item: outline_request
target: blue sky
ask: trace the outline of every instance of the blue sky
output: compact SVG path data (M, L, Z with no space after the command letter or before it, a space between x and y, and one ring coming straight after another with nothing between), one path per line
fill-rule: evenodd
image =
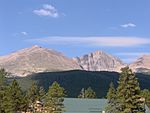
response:
M30 47L33 45L39 45L43 47L54 49L58 51L63 52L66 56L71 57L81 56L82 55L93 51L100 50L104 51L120 58L125 62L129 63L133 61L137 58L144 54L150 54L150 15L150 0L1 0L0 3L0 56L5 55L23 48Z

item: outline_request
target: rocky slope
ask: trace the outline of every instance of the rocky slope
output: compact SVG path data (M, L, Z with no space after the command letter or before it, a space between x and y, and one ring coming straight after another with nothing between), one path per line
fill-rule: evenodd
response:
M122 61L115 57L105 53L101 51L95 51L95 52L84 55L84 56L73 58L83 69L83 70L92 71L115 71L119 72L121 68L125 66L122 62Z
M21 76L25 76L33 73L44 72L50 72L59 71L70 70L81 69L79 65L71 59L68 58L64 56L60 53L53 50L47 49L37 46L32 46L34 47L24 49L16 52L9 55L0 57L0 68L5 68L6 70L14 75Z
M133 71L138 72L150 73L150 55L144 55L131 64L130 64L129 68L130 67Z
M78 70L97 71L111 71L120 72L120 69L125 66L126 66L121 60L113 56L101 51L97 51L78 57L71 59L66 57L62 54L56 51L49 49L43 48L37 45L30 48L23 49L14 53L10 54L6 56L1 56L0 59L0 68L5 68L7 72L11 73L12 75L23 76L29 75L33 73L46 72L54 72L70 70ZM135 72L139 72L150 73L150 55L145 55L143 56L133 63L128 66Z

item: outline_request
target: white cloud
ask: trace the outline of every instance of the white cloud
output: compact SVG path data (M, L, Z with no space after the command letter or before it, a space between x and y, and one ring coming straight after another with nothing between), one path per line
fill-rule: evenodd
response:
M122 61L128 64L129 64L137 60L138 57L133 57L135 58L122 58Z
M27 35L29 34L26 32L21 32L21 34L26 36Z
M28 40L28 41L42 43L47 44L64 45L70 45L87 46L103 46L120 47L137 46L141 45L150 44L150 39L146 38L136 37L68 37L54 36L50 36L52 37L41 38L37 38Z
M44 3L43 8L48 10L57 11L54 6L53 6L49 4L45 4Z
M40 9L34 10L33 13L40 16L49 16L55 18L59 17L59 14L56 8L53 6L49 4L44 4L42 8Z
M150 55L150 52L123 52L121 53L115 53L115 55L120 56L118 57L122 58L123 61L127 63L132 63L130 62L136 61L136 60L144 55Z
M133 23L126 23L128 24L119 25L124 28L132 27L136 27L137 26Z
M122 53L116 53L116 55L123 56L140 56L150 54L150 52L124 52Z

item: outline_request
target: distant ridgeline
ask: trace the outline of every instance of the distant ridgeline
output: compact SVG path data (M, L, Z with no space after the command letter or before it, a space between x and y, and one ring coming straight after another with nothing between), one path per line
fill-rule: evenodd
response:
M79 94L82 88L86 88L90 87L96 92L97 96L97 97L101 98L105 97L109 87L109 85L111 81L114 83L115 87L117 86L117 82L119 77L119 73L115 72L93 72L87 71L76 70L72 71L56 72L49 72L34 74L26 77L18 78L17 79L23 90L27 90L27 88L29 88L32 82L32 80L36 81L39 86L43 86L47 91L48 89L48 87L55 81L57 81L60 85L66 89L68 98L69 97L77 97ZM150 89L150 76L142 74L136 74L140 84L141 89Z

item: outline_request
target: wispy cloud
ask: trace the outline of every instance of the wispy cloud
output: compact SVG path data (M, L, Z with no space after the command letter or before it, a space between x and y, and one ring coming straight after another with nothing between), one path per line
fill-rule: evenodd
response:
M150 44L150 39L146 38L134 37L70 37L54 36L49 36L51 37L41 38L36 38L27 40L27 41L41 43L47 44L64 45L70 45L87 46L103 46L120 47L137 46L141 45Z
M29 34L28 33L24 31L25 32L21 32L21 34L25 36Z
M119 25L124 28L132 27L136 27L137 26L133 23L126 23L128 24Z
M123 61L127 63L130 63L136 61L136 60L144 55L150 55L150 52L123 52L121 53L117 53L113 54L116 55L120 57L120 59L121 57Z
M122 58L122 61L128 64L132 63L137 60L138 57L134 57L132 58Z
M53 6L49 4L44 4L42 8L40 9L34 10L33 13L39 16L47 16L55 18L59 17L59 14L56 8Z
M122 53L116 53L116 55L123 56L140 56L150 54L150 52L124 52Z

